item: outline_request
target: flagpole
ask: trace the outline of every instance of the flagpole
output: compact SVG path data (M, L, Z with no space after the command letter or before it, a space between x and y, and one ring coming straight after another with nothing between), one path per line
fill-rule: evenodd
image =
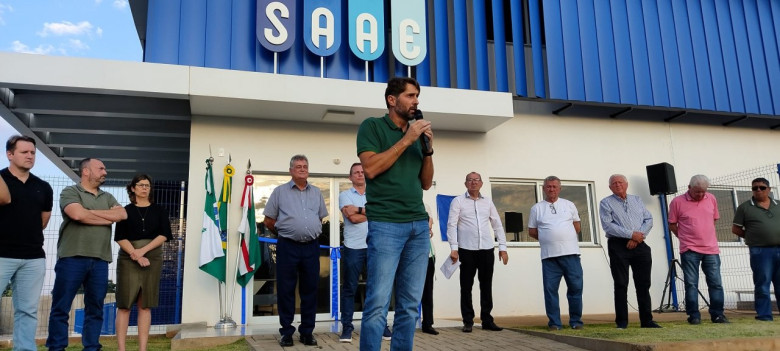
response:
M242 285L241 295L242 299L241 320L241 324L244 325L246 324L245 302L246 300L246 287ZM238 250L236 254L235 266L236 278L239 273L239 263L241 246L241 242L239 242L243 239L239 236ZM235 300L234 298L235 296L236 285L239 283L236 280L236 284L233 285L231 296L231 301L229 305L230 311L233 308ZM246 174L247 176L251 176L251 160L248 162ZM242 193L242 206L244 205L243 203L246 190L247 185L246 182L246 177L244 190ZM239 223L239 228L241 225ZM248 186L252 186L251 184Z
M229 240L227 237L227 219L232 190L232 178L234 170L230 163L232 162L232 156L229 156L229 161L223 171L223 184L220 200L226 208L225 209L225 218L219 218L221 224L223 219L225 224L225 256L227 257L229 250ZM236 328L237 324L232 318L231 310L226 307L228 307L227 298L230 297L231 301L229 305L232 310L233 296L226 296L223 300L222 293L222 288L223 284L221 282L220 287L220 312L221 318L219 322L215 324L215 329L221 329ZM225 270L225 279L224 286L225 294L227 294L227 264Z

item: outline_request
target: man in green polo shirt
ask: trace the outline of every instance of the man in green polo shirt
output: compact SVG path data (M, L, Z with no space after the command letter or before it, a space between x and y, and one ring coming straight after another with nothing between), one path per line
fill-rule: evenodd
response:
M762 178L757 178L752 181L752 198L738 207L733 220L732 232L745 239L745 244L749 247L751 268L753 272L755 309L757 313L755 319L763 321L773 321L770 285L774 285L774 289L777 303L780 303L780 251L780 207L777 201L769 197L771 190L768 179Z
M52 293L52 305L49 323L49 334L46 345L50 350L64 350L68 345L68 319L73 299L83 283L85 312L82 336L83 350L100 350L99 336L103 322L103 303L107 291L108 265L112 260L111 244L112 240L112 224L127 218L125 210L112 195L103 191L99 188L105 181L107 173L105 166L101 160L87 158L80 162L81 179L79 184L67 187L61 193L59 202L63 217L57 247L58 258L55 268L56 276Z
M395 315L392 334L391 350L412 350L418 306L421 300L426 273L429 245L428 215L422 202L422 191L431 188L434 171L431 122L422 119L412 122L417 109L420 87L416 80L409 78L393 78L388 82L384 98L389 112L383 117L366 119L360 126L357 137L357 153L363 166L366 179L366 204L365 213L368 219L367 250L367 293L362 322L360 349L370 351L379 350L386 322L387 310L392 290L395 285ZM422 136L427 137L425 150L420 140Z

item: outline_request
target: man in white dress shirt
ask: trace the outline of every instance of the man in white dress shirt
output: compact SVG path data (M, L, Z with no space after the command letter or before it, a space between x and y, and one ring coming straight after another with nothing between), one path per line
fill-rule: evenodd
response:
M453 199L449 210L447 235L451 250L450 258L456 263L460 258L461 312L464 325L462 331L471 333L475 315L472 303L472 289L475 274L478 274L480 289L480 316L483 330L499 331L503 329L495 324L491 312L493 307L492 294L492 281L494 262L494 243L497 238L499 249L499 257L505 266L508 260L505 232L495 206L491 200L483 196L480 192L483 182L479 173L471 172L466 177L465 185L467 189L466 193ZM491 234L489 224L494 229Z

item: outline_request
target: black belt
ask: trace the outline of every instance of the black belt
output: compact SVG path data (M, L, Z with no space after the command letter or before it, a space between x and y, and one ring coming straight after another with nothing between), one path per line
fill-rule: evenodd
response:
M317 239L315 239L307 241L298 241L293 239L282 237L280 237L278 238L288 242L300 245L306 245L311 244L317 241Z

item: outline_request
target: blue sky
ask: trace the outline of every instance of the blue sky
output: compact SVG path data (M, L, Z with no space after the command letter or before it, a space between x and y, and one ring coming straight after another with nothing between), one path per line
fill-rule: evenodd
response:
M130 61L142 61L142 51L127 0L0 0L0 51L60 56L67 56ZM39 152L33 172L39 175L59 175L63 174ZM0 141L4 142L12 135L18 133L0 117ZM3 158L0 162L0 168L7 167L7 161Z
M116 60L142 61L142 51L127 0L0 0L0 50L4 51L63 56L85 57Z

